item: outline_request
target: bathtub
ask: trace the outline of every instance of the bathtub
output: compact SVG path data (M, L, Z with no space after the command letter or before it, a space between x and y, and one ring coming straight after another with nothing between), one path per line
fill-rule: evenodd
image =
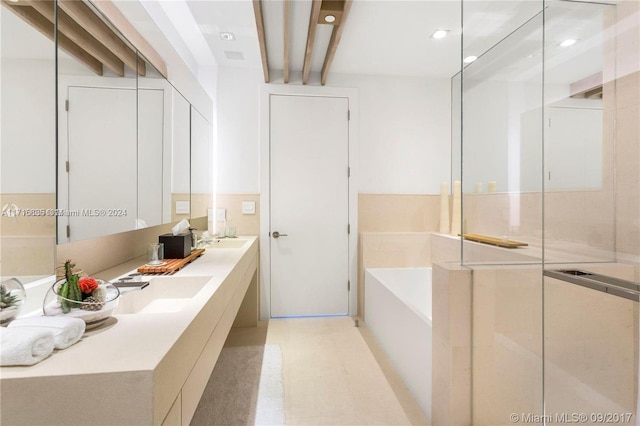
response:
M432 306L432 268L379 268L365 270L365 323L416 400L428 420L431 421L432 369L432 322L431 318Z

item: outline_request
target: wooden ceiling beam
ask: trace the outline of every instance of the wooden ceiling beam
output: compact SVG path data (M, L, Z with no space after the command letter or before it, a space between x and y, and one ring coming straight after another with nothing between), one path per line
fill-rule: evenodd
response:
M83 28L122 61L126 65L131 69L135 71L141 76L146 75L146 64L137 54L135 50L126 43L88 6L84 2L75 0L58 0L58 4L60 8Z
M261 55L262 64L265 83L269 83L270 79L269 75L269 71L266 40L264 22L263 17L261 0L253 0L253 5L254 13L258 35L259 44Z
M312 55L315 41L316 29L321 7L322 1L320 0L313 0L312 3L311 13L309 23L308 33L305 53L303 67L303 75L302 80L303 84L307 84L310 72Z
M125 72L124 67L124 62L102 44L63 11L58 9L58 31L59 31L92 56L101 62L118 76L123 77ZM23 0L45 17L48 21L55 23L55 6L52 0L45 1L39 0Z
M24 5L16 6L13 3L6 0L1 1L10 10L38 31L53 41L54 39L54 24L32 7ZM92 56L62 33L58 33L58 46L64 51L75 58L99 75L103 75L103 64L97 59Z
M284 54L283 77L284 83L289 83L289 62L290 40L290 18L291 0L284 0Z
M325 86L327 77L341 39L342 33L352 4L352 0L344 0L344 5L340 19L340 25L334 26L327 51L321 73L321 84Z

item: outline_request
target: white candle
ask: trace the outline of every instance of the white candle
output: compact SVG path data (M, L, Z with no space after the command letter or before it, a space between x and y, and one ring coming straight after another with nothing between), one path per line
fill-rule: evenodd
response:
M496 181L489 181L488 184L488 192L496 193Z
M476 184L475 191L476 193L480 193L483 192L483 183L481 182L477 182Z
M440 229L439 229L441 233L450 233L449 204L449 199L448 182L442 182L441 185L440 202L441 206L440 213Z
M461 181L454 181L453 201L452 206L451 231L451 235L457 236L461 231Z

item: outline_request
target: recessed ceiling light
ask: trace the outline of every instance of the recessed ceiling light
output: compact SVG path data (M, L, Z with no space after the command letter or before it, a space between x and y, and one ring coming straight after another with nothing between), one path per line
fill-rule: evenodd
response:
M13 3L18 3L19 0L8 0Z
M336 17L333 15L329 14L324 17L325 22L330 23L332 23L336 21Z
M472 55L465 57L463 60L464 63L469 64L473 62L478 59L478 57L473 55Z
M235 37L233 33L229 32L221 32L219 35L222 40L229 41L235 40Z
M431 36L431 38L437 39L441 39L447 36L449 32L449 30L444 30L438 29L440 30L436 30Z
M561 47L568 47L573 45L576 44L577 40L575 39L567 39L563 41L560 44Z

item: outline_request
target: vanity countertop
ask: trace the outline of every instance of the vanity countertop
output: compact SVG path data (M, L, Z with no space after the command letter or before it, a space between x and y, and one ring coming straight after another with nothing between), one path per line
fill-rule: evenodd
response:
M67 349L55 352L52 356L36 365L27 367L1 367L0 372L0 379L4 381L10 379L113 373L155 370L164 358L183 335L187 329L199 316L204 315L204 306L209 304L227 280L234 278L234 274L243 274L256 257L258 244L255 236L239 237L248 241L240 248L216 248L206 249L202 256L171 276L161 276L161 280L176 280L176 293L185 278L192 277L206 282L196 295L177 312L122 314L116 314L103 326L87 332L81 341ZM94 275L101 278L111 279L135 270L140 264L144 263L144 258L139 258ZM145 281L148 277L153 281L153 276L145 276ZM120 298L127 298L126 293Z

